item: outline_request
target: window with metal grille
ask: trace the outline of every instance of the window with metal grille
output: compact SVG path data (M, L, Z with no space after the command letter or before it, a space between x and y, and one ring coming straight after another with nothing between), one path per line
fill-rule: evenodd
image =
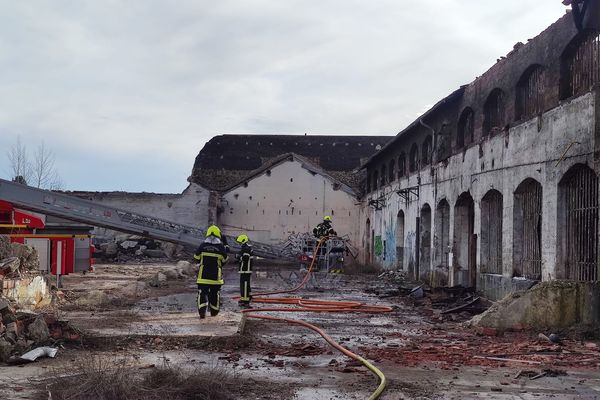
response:
M519 120L529 118L544 111L543 100L543 96L545 88L545 76L543 68L539 65L532 65L522 75L517 84L516 93L515 116L515 120Z
M584 31L576 36L567 46L561 58L561 72L560 85L561 99L565 99L574 96L580 95L590 90L593 85L600 83L600 32L596 31Z
M540 183L533 179L529 178L522 182L517 188L514 194L513 219L513 276L518 277L523 277L534 280L541 280L541 276L542 256L541 251L542 229L542 187Z
M415 144L413 144L410 151L409 160L409 168L410 172L415 172L418 168L418 146Z
M422 146L422 154L421 158L422 160L422 165L427 165L431 164L432 158L432 138L429 134L425 139Z
M388 171L389 179L388 179L390 183L394 181L395 179L395 159L391 159L389 163L389 167Z
M422 206L420 217L420 235L419 274L418 279L428 279L429 275L431 260L431 208L427 203Z
M562 219L559 230L560 240L560 254L558 259L562 261L564 276L568 279L579 281L598 281L599 276L598 255L598 178L594 171L587 166L579 164L575 166L568 171L559 184L559 218Z
M470 107L466 107L460 115L457 127L457 147L461 148L473 142L474 138L474 112Z
M449 267L449 260L448 255L450 250L449 245L450 209L449 203L444 199L438 203L435 218L434 252L435 250L434 259L435 266L441 266L445 268Z
M502 236L503 198L502 194L496 190L491 190L486 193L481 202L481 240L480 267L482 273L502 274Z
M386 172L386 166L385 164L381 166L380 183L380 187L381 187L385 186L386 182L386 177L387 179Z
M404 177L406 172L406 154L403 152L402 151L398 159L398 177Z
M495 88L489 95L484 105L483 135L491 135L503 129L505 119L504 116L504 94L501 89Z

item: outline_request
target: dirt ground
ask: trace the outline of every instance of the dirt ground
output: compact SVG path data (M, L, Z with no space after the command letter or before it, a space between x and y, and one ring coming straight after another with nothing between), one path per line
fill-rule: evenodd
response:
M201 321L195 315L195 279L169 279L155 286L148 284L156 274L173 265L145 264L107 265L97 265L95 273L65 276L56 312L59 318L66 319L81 332L79 340L62 344L57 357L19 366L0 366L0 398L48 398L42 386L58 372L75 371L91 358L112 361L127 359L132 368L152 368L167 363L185 368L207 367L227 371L240 382L236 395L239 399L366 399L377 386L377 380L367 369L337 352L311 331L281 323L242 318L236 302L232 298L238 291L238 276L229 265L222 293L223 311L218 317ZM597 341L584 339L579 335L563 335L560 345L538 338L538 332L516 331L502 333L478 331L463 324L470 315L465 312L444 316L440 311L446 307L436 293L426 293L424 298L416 299L397 289L395 282L376 275L329 275L317 273L297 295L306 298L354 300L393 307L393 312L385 314L349 314L295 313L293 318L303 319L323 328L339 343L371 361L384 372L389 382L382 399L462 399L475 398L498 399L591 399L600 398L600 346ZM253 292L293 287L305 274L293 267L258 266L253 279Z

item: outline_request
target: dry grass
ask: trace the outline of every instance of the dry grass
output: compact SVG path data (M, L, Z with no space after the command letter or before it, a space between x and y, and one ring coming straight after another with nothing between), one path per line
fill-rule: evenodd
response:
M86 399L111 400L164 400L168 399L179 400L228 400L238 398L233 394L241 385L231 374L216 368L209 368L203 369L197 368L188 370L173 366L166 362L160 367L141 369L130 359L91 356L69 365L68 369L54 371L46 381L45 389L40 395L40 399L67 400L82 400Z

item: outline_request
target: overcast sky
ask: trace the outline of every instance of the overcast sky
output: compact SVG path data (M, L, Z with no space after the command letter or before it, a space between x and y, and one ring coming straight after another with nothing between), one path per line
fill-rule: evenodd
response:
M518 42L532 38L564 14L566 7L558 0L376 0L316 0L312 1L274 0L188 0L112 0L28 1L0 0L0 166L0 177L11 178L5 150L20 137L31 153L42 140L55 152L57 166L66 189L179 192L185 188L196 155L209 138L220 133L285 133L393 135L454 89L483 73Z

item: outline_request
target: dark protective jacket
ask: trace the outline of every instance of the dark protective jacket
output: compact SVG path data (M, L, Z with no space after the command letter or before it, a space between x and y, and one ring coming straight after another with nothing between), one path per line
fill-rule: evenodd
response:
M198 284L222 285L224 283L222 275L222 267L228 259L226 247L220 239L214 236L208 236L205 240L199 247L194 256L194 258L199 264L199 268L197 280Z
M241 248L238 254L239 266L238 273L252 273L252 258L253 252L252 247L247 243L241 244Z
M319 224L313 229L313 233L315 237L320 238L326 236L333 236L337 235L337 234L333 229L330 221L324 221Z

